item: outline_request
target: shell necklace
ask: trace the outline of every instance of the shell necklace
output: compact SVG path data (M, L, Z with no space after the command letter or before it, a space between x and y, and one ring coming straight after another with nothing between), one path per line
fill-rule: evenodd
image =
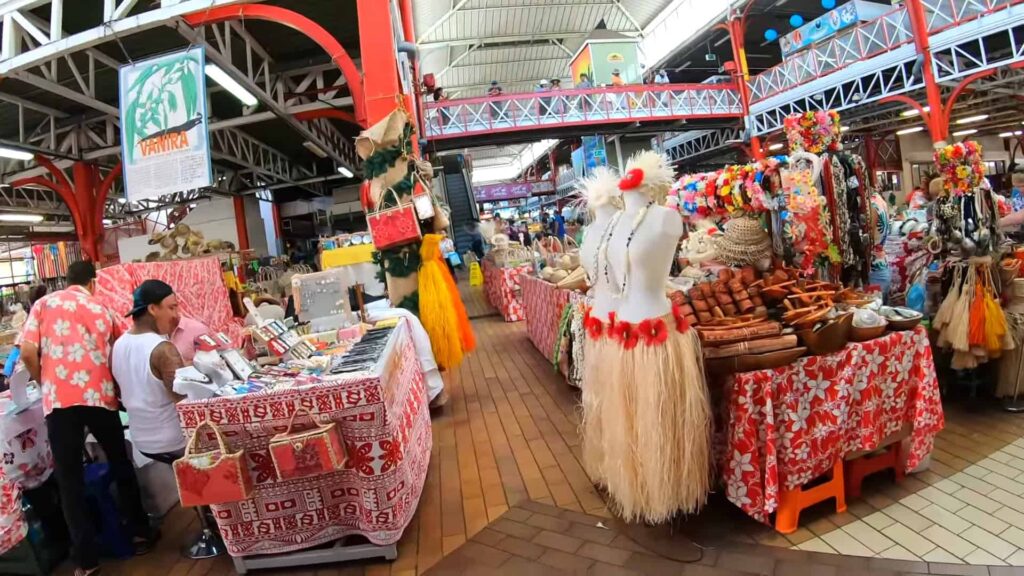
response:
M622 277L621 286L618 293L613 292L612 296L617 299L622 297L628 290L628 281L630 264L629 249L636 233L648 214L650 207L655 203L652 199L642 208L637 213L633 220L632 227L626 242L625 251L625 268ZM603 244L604 275L606 281L610 286L612 283L609 271L609 259L607 253L608 245L612 236L610 234L608 240Z
M613 232L622 214L622 210L617 210L611 217L606 227L599 236L599 242L594 254L594 259L593 270L596 277L599 273L599 262L602 254L606 252L608 243ZM594 285L594 278L590 281L590 285Z

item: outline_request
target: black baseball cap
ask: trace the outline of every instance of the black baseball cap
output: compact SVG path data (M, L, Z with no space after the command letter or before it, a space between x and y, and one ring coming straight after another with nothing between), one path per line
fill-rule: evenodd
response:
M133 292L133 307L126 316L133 316L142 311L152 304L159 304L169 296L174 294L173 288L165 282L154 279L149 279L140 284Z

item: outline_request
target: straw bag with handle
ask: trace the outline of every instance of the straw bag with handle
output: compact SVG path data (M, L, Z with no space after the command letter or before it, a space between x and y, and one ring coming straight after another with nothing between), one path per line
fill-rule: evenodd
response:
M222 433L216 425L209 422L203 422L197 428L188 445L184 456L172 464L182 506L191 507L234 502L247 499L252 491L252 480L247 467L244 451L230 452ZM211 429L217 439L218 449L202 453L196 453L196 443L204 427Z
M280 480L308 477L342 469L346 460L346 455L340 432L335 423L319 424L307 409L301 408L293 413L286 431L276 435L270 440L269 450ZM311 429L299 432L294 431L295 419L300 413L309 416L315 427Z

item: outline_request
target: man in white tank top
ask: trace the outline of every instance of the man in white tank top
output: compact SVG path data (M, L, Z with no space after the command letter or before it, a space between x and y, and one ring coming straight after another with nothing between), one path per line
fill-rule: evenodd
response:
M184 365L178 349L168 340L180 321L177 299L169 285L160 280L145 280L135 291L133 307L129 315L133 318L134 326L132 330L123 334L114 344L111 361L113 375L121 390L121 399L129 417L129 429L133 446L148 457L168 464L184 455L185 443L175 404L184 397L173 393L173 383L176 370Z

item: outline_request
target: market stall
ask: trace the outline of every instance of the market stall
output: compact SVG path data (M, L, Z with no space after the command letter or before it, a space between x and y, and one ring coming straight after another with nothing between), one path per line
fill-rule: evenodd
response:
M498 310L506 322L517 322L526 319L526 312L523 305L522 294L522 277L532 274L533 268L532 262L519 264L511 267L502 266L486 258L482 264L485 294L489 303Z
M258 567L270 557L276 566L308 563L299 556L290 560L279 555L308 549L355 533L364 536L378 549L353 551L339 546L334 561L369 556L395 557L395 545L414 514L423 487L430 456L431 432L424 378L405 320L395 325L380 356L367 371L301 377L283 376L274 388L242 395L181 402L177 407L186 436L192 437L203 423L212 423L221 431L230 451L244 453L244 468L251 481L251 492L241 500L212 506L222 536L239 572ZM297 423L335 424L342 437L347 458L342 468L302 477L283 479L269 447L273 436L289 430L294 415L301 410L309 411ZM204 426L200 446L216 447L216 435Z

